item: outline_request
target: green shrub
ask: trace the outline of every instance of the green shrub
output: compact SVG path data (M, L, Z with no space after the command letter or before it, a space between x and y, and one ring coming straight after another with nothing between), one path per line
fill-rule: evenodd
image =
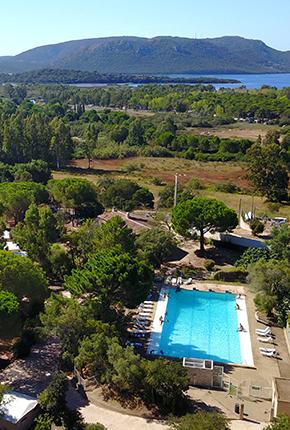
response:
M263 223L257 218L254 218L250 223L251 230L253 235L257 236L258 235L262 233L263 233L265 227Z
M236 267L245 269L246 270L249 265L252 264L256 263L257 261L262 260L268 261L270 258L270 252L268 248L248 248L242 255L236 263Z
M215 280L229 282L246 282L247 275L247 271L241 268L237 268L229 267L221 270L215 273L214 272L213 279Z
M241 190L238 186L230 182L226 182L228 183L221 183L216 185L215 188L216 191L228 193L239 193Z

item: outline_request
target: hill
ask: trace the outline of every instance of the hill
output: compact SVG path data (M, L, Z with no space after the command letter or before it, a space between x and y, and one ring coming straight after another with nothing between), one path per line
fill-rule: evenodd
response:
M231 36L209 39L194 39L174 37L156 37L151 39L126 36L78 40L38 47L11 57L0 57L0 72L13 73L47 68L70 69L88 71L97 71L101 73L227 73L267 73L290 72L290 51L283 52L271 48L261 41L246 39L235 36Z

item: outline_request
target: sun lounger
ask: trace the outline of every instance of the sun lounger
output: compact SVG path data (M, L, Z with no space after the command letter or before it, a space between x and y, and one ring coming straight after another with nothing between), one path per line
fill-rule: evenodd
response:
M256 329L256 334L257 334L261 336L267 336L271 335L271 328L269 327L268 326L265 330L261 329Z
M172 278L171 283L172 287L173 286L177 285L177 279L176 278Z
M258 331L262 333L266 333L266 332L271 330L271 327L268 326L264 328L256 328L256 331Z
M270 348L260 347L259 349L260 351L269 352L276 352L276 349L274 348Z
M152 312L148 313L146 313L142 312L138 314L139 319L140 317L143 318L143 317L150 318L152 316Z
M154 302L152 301L147 301L147 300L143 302L145 305L152 304L153 306Z
M257 340L261 342L268 343L272 342L273 340L274 339L270 336L266 336L268 337L257 337Z
M184 283L184 285L190 285L192 283L193 279L191 277L187 279Z
M147 335L147 333L136 332L132 332L132 335L137 338L145 338Z
M143 343L139 342L133 342L129 341L128 340L127 345L131 346L142 347L144 346Z
M271 357L275 357L279 354L278 353L277 351L268 351L270 352L264 351L260 351L263 356Z

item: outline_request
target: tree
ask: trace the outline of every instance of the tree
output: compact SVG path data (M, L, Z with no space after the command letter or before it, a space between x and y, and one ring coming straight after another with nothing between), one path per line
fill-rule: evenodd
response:
M105 185L105 189L101 192L101 200L105 207L114 207L122 210L129 211L135 208L142 207L152 208L154 204L154 197L152 193L145 188L141 187L136 183L126 179L122 179L117 181L106 181Z
M135 354L133 348L129 346L124 348L116 342L110 341L107 353L110 369L107 373L107 379L120 391L126 391L132 393L138 392L142 386L142 383L144 375L144 371L141 365L141 361L140 356Z
M56 165L58 169L68 161L71 159L73 148L73 141L72 141L69 128L62 118L55 117L51 122L50 125L52 132L52 136L50 144L50 149L52 156L52 158Z
M35 203L37 204L46 203L48 199L48 194L46 190L43 185L31 182L21 182L17 183L0 183L0 208L2 208L2 212L8 219L13 218L16 224L24 218L26 211L30 205L30 204Z
M184 407L184 392L189 388L189 382L187 373L184 367L180 363L169 361L162 359L157 359L153 361L144 360L142 363L145 373L144 382L143 381L144 387L145 397L152 403L159 405L164 410L169 411L174 414L180 412Z
M218 413L210 412L212 413L206 412L198 412L194 414L188 414L184 416L179 419L175 420L171 427L175 430L230 430L229 420L224 416Z
M256 190L271 201L280 201L287 200L288 196L288 173L285 161L284 149L280 145L274 144L268 144L268 145L256 143L247 151L247 159L249 166L250 174L250 178Z
M51 171L49 167L47 162L40 160L33 160L32 162L28 163L20 163L15 165L12 170L15 176L17 175L21 175L22 173L26 173L30 174L31 178L31 181L39 183L46 185L49 179L51 179Z
M106 382L110 382L109 367L110 367L107 354L108 350L110 344L118 344L118 340L115 332L113 328L107 324L99 323L96 332L84 338L80 343L77 356L75 359L75 364L88 378L93 376L102 383Z
M260 310L265 311L270 316L276 315L281 323L285 325L290 304L290 287L289 283L290 275L290 268L289 264L273 260L266 261L260 260L252 266L249 267L249 273L248 280L252 287L257 293L255 299L255 303Z
M25 300L29 302L30 306L37 305L42 305L48 294L47 285L47 281L41 268L35 264L28 258L22 257L6 251L0 251L0 284L3 290L9 291L15 295L23 306L25 305Z
M87 293L91 293L98 299L105 309L109 309L112 304L120 304L127 307L134 308L144 300L148 294L152 285L153 274L151 268L142 261L128 253L120 253L118 248L105 249L91 255L82 269L76 269L72 271L72 276L65 276L65 286L71 293L78 296Z
M5 339L6 338L12 338L20 335L21 331L21 324L20 303L18 299L14 293L4 290L0 289L0 337Z
M248 266L253 264L259 261L260 260L267 261L269 260L271 256L270 252L268 248L247 248L243 253L239 259L237 261L235 265L240 268L247 270Z
M155 267L160 267L171 255L172 257L173 252L176 247L176 241L172 233L164 230L160 227L156 227L151 229L145 229L140 232L136 239L136 247L138 248L138 252L141 258L147 261Z
M89 123L85 129L84 138L82 145L84 153L88 160L88 169L92 168L91 167L91 163L93 156L95 148L96 149L98 138L99 132L99 128L93 123Z
M284 259L289 261L290 263L290 226L287 224L285 224L281 226L276 228L273 228L272 233L271 231L272 238L269 245L271 250L271 255L276 259L282 260Z
M65 364L71 366L76 355L77 355L80 342L85 338L96 332L96 328L99 324L98 320L98 307L96 303L91 302L87 304L81 304L75 300L65 298L59 295L52 295L45 305L45 312L40 315L40 319L42 323L44 335L46 334L57 336L60 340L62 348L62 359Z
M98 200L97 189L91 182L85 179L71 178L65 178L67 179L55 180L50 180L48 183L48 190L54 201L59 207L63 207L69 211L74 213L73 217L86 219L89 218L94 218L101 214L104 209Z
M38 206L32 203L26 212L24 220L15 227L12 233L13 239L20 244L21 248L27 252L31 258L37 261L46 268L48 268L48 261L50 244L59 239L60 233L57 223L57 219L48 206Z
M135 247L135 236L132 230L127 225L125 221L119 216L114 216L109 220L105 223L98 227L94 229L94 239L95 249L108 249L118 247L120 248L120 252L126 252L130 253L134 251Z
M128 135L127 140L128 144L132 146L142 146L145 144L144 131L141 120L139 119L135 119L130 123Z
M73 263L71 255L68 252L62 245L55 243L50 246L48 255L49 269L50 273L58 280L63 281L65 275L69 275L73 267Z
M56 424L61 424L61 421L66 411L66 395L68 388L68 380L63 372L59 372L54 375L52 381L49 385L39 396L39 403L44 412L48 414Z
M199 232L200 240L200 250L204 252L204 237L205 233L211 230L223 231L235 228L238 223L236 212L228 207L222 202L215 199L197 197L178 204L172 211L172 222L174 227L177 232L185 236L190 235L190 230L195 229Z

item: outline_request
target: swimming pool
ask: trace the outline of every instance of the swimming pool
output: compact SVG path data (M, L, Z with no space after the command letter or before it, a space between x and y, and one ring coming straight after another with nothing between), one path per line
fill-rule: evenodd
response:
M239 323L237 313L240 312L235 309L236 299L236 295L228 293L220 293L204 291L190 291L182 289L177 293L172 289L163 288L161 292L160 298L159 315L162 308L165 320L163 324L160 323L158 313L155 318L150 348L152 353L158 354L162 353L166 356L172 357L209 359L218 362L222 362L240 364L244 363L241 356L240 336L238 330ZM169 294L168 300L165 293Z

